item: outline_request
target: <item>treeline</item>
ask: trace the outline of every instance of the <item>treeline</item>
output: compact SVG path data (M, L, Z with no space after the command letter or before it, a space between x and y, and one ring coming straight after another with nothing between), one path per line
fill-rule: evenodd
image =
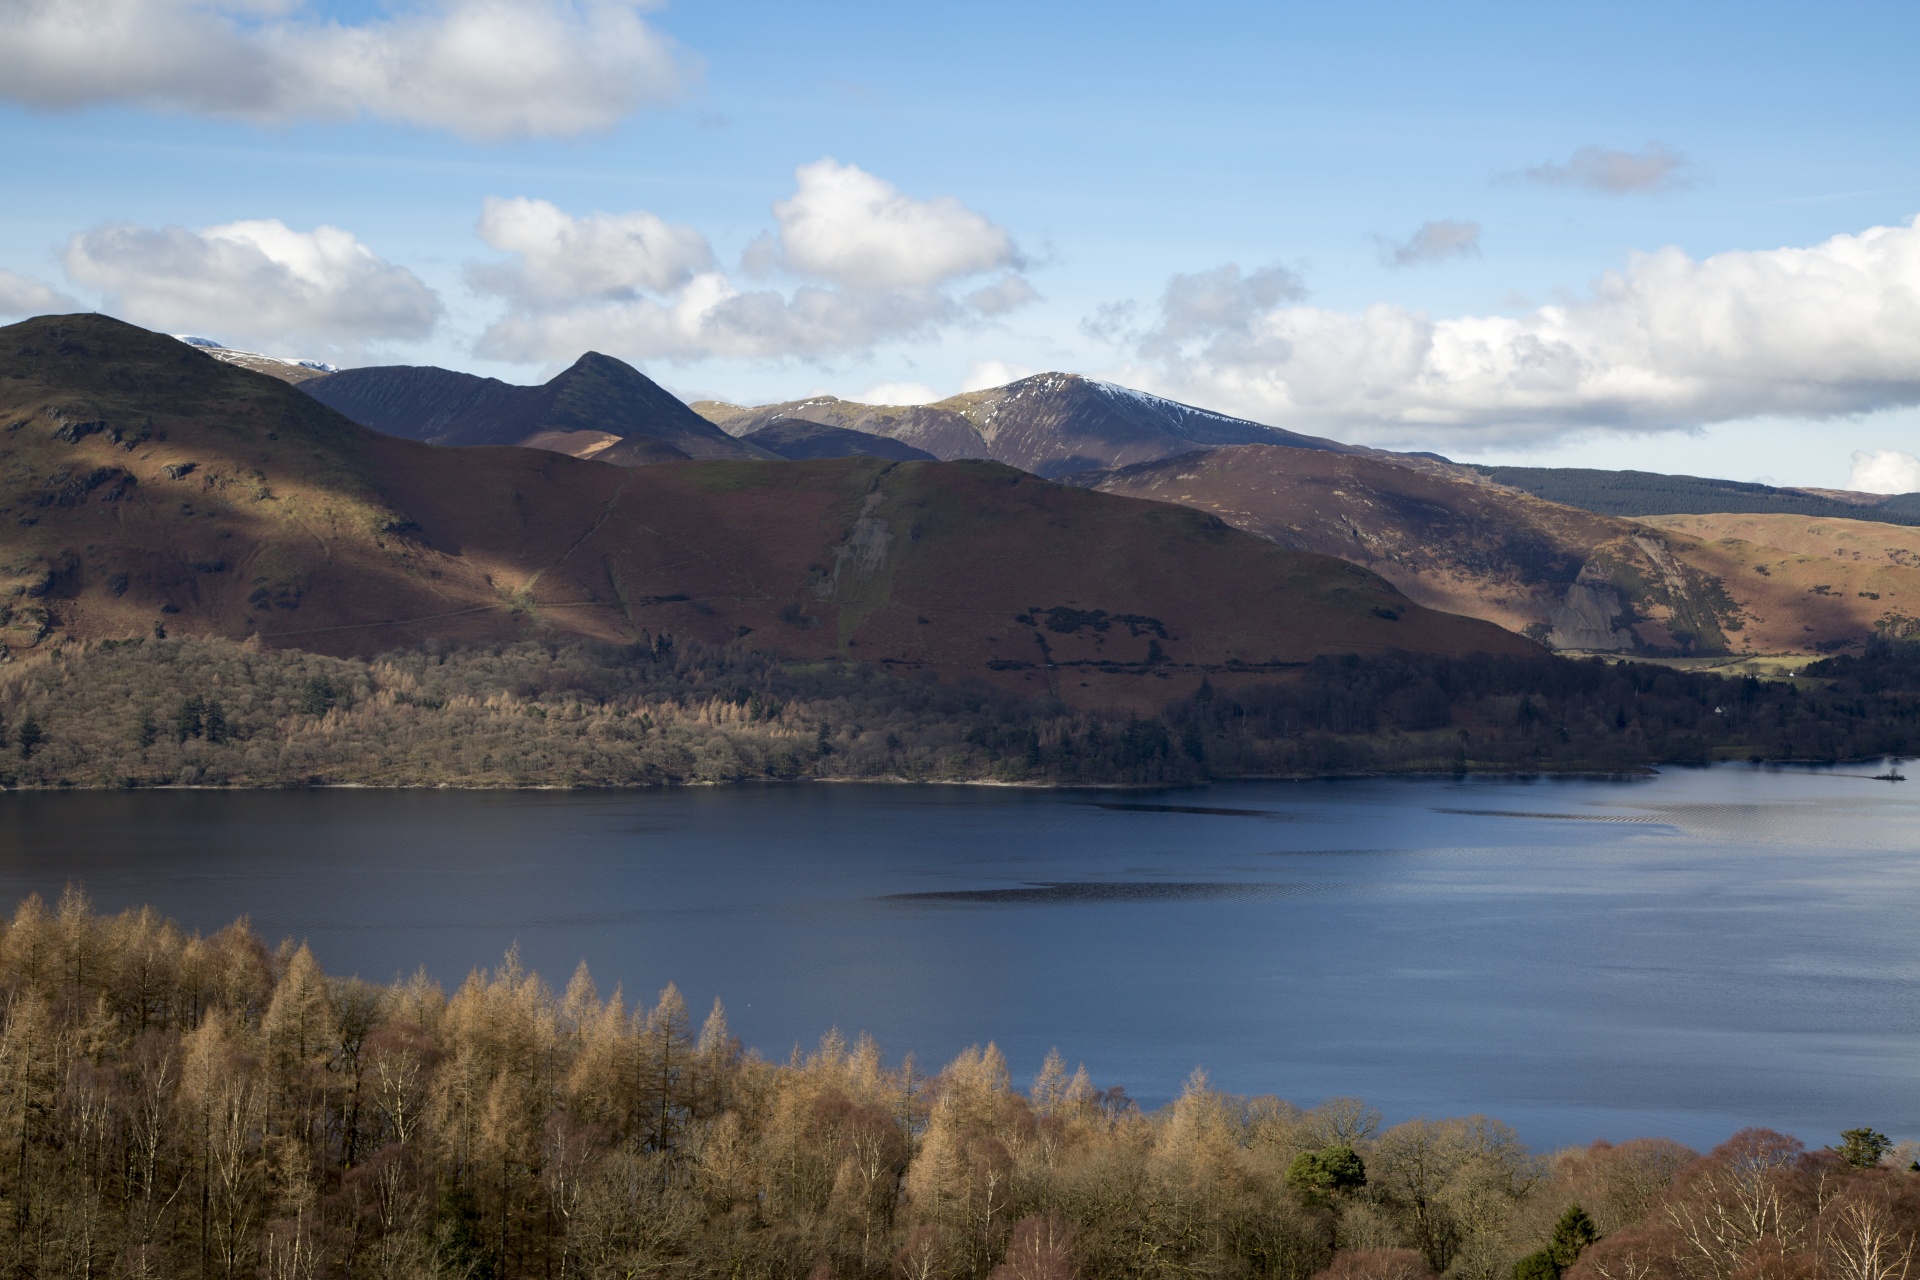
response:
M743 647L714 648L657 637L640 646L535 643L456 649L434 646L360 661L195 638L58 645L0 666L0 786L304 785L607 786L821 778L1175 784L1218 778L1400 771L1629 770L1655 764L1740 760L1831 762L1920 752L1920 644L1875 642L1863 656L1822 660L1796 682L1741 680L1596 659L1386 656L1319 659L1277 679L1226 674L1155 716L1070 709L1055 700L900 676L856 663L788 663Z
M1811 1152L1782 1134L1750 1129L1704 1157L1659 1138L1533 1155L1506 1126L1483 1116L1382 1125L1379 1115L1352 1099L1312 1107L1219 1093L1197 1072L1174 1103L1148 1114L1053 1055L1023 1091L994 1047L970 1050L932 1076L835 1033L781 1063L741 1050L718 1003L698 1029L672 986L648 1008L598 994L583 968L559 995L512 961L447 993L423 976L388 987L326 976L305 948L269 947L242 923L202 939L143 909L103 918L71 891L53 911L31 898L0 932L0 1264L10 1276L159 1277L790 1277L794 1280L1068 1280L1116 1277L1383 1280L1757 1280L1766 1277L1902 1280L1920 1227L1920 1180L1873 1130L1851 1130L1839 1150Z
M1293 681L1244 689L1229 695L1206 689L1165 713L1172 731L1219 776L1358 772L1400 769L1624 770L1659 763L1701 764L1717 760L1831 762L1920 752L1920 645L1874 641L1863 656L1825 659L1806 668L1804 681L1770 681L1674 671L1651 664L1546 658L1391 656L1316 659Z

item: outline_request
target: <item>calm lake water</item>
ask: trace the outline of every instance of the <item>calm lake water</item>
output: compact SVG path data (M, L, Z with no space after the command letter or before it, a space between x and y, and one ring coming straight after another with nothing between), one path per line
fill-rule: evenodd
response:
M699 1017L718 994L743 1040L775 1057L837 1025L935 1066L968 1044L996 1039L1024 1079L1051 1046L1150 1105L1167 1099L1197 1064L1222 1088L1311 1101L1360 1094L1394 1118L1484 1111L1513 1123L1536 1146L1657 1133L1705 1145L1750 1122L1791 1130L1815 1145L1856 1124L1920 1137L1920 788L1871 781L1875 768L1787 771L1738 767L1668 772L1650 781L1382 780L1232 785L1145 794L899 786L801 786L628 793L153 793L0 795L0 897L81 884L103 909L148 902L204 931L245 913L268 939L305 938L328 969L384 980L421 965L450 985L517 942L527 963L560 986L584 958L601 984L647 995L675 980Z

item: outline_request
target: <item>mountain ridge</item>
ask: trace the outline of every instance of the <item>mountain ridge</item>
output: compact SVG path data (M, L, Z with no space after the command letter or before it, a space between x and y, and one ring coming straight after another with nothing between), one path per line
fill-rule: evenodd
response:
M925 405L883 407L823 396L749 408L715 401L696 401L692 407L734 435L744 435L777 418L800 418L901 440L945 460L986 457L1053 480L1094 468L1122 466L1178 454L1200 446L1263 443L1344 453L1368 451L1325 438L1301 435L1074 374L1054 372L1033 375L999 387L964 393Z

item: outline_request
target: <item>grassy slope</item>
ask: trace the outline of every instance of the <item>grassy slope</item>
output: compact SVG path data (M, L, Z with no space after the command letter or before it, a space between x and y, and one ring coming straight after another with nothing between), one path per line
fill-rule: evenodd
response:
M551 633L622 642L663 632L714 643L743 638L797 658L844 656L947 677L975 677L1075 701L1157 706L1201 679L1344 651L1521 652L1529 646L1493 627L1415 607L1379 577L1336 560L1284 550L1184 509L1061 487L991 463L889 463L863 458L800 463L686 463L626 470L524 448L439 449L362 430L285 384L223 364L176 342L99 316L32 321L0 332L0 592L9 614L0 640L17 650L56 633L87 639L150 635L156 626L336 654L369 654L431 639L493 642Z
M1920 530L1871 520L1818 518L1783 514L1688 514L1646 517L1642 522L1698 541L1699 549L1689 559L1721 577L1741 600L1750 618L1737 649L1752 652L1805 652L1837 646L1877 632L1901 637L1920 624Z

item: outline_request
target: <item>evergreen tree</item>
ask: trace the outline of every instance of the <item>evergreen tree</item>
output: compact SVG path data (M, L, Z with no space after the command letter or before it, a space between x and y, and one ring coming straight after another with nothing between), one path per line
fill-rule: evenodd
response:
M1548 1251L1558 1269L1563 1270L1572 1265L1584 1250L1599 1238L1597 1226L1587 1212L1577 1203L1568 1207L1556 1224L1548 1246Z
M336 704L337 694L331 682L324 677L315 676L308 679L302 689L299 704L299 712L311 716L322 716Z
M1285 1178L1288 1185L1310 1196L1323 1197L1336 1192L1353 1190L1366 1184L1367 1176L1364 1162L1350 1145L1332 1144L1317 1151L1301 1152L1290 1165Z
M30 712L22 720L17 733L17 739L22 759L30 759L33 753L45 740L44 732L39 722Z
M1848 1164L1863 1169L1876 1167L1893 1145L1887 1136L1867 1127L1844 1130L1841 1135L1843 1142L1837 1151Z
M1567 1208L1557 1222L1546 1247L1522 1258L1514 1265L1513 1280L1555 1280L1578 1259L1582 1252L1599 1238L1598 1229L1590 1215L1577 1202Z
M175 715L175 731L176 741L183 744L191 738L200 738L204 732L204 720L205 704L197 694L183 700Z

